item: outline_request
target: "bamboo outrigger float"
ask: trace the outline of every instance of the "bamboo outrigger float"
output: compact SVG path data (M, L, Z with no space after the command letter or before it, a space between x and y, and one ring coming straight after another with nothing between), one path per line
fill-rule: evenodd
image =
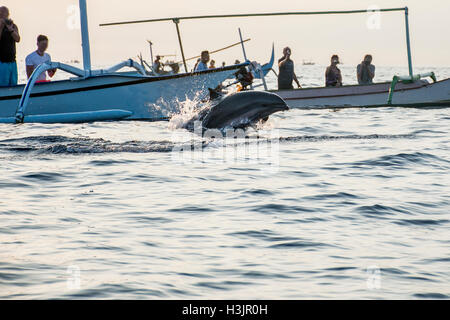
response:
M398 106L450 106L450 79L436 81L436 77L433 72L422 74L414 74L413 69L409 23L409 7L390 8L375 10L320 11L304 12L287 12L217 15L191 16L153 19L106 23L100 25L107 26L168 21L175 22L181 53L183 49L179 25L181 21L186 20L232 18L279 16L326 15L336 15L359 14L376 11L381 13L396 12L404 12L407 55L409 75L405 76L393 76L392 82L377 83L369 85L345 85L339 88L334 87L306 88L286 90L269 90L277 94L288 102L290 107L298 108L376 107L393 105ZM429 82L424 78L431 78L433 82Z

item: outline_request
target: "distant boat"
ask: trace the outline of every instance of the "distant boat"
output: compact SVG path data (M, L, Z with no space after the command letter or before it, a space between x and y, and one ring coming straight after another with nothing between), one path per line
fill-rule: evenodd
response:
M311 60L303 60L302 65L316 65L314 64L316 63Z

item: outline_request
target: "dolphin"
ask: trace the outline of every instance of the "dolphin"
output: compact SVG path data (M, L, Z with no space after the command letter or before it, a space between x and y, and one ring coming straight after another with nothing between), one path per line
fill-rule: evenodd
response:
M266 121L270 115L276 112L290 110L285 101L276 94L263 91L242 91L226 97L222 99L217 103L200 111L199 114L186 124L185 129L193 129L192 125L193 121L201 121L203 129L243 128L254 125L260 121Z

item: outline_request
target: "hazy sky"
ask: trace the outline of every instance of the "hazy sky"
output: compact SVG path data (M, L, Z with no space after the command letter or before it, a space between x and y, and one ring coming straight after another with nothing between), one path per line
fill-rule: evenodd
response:
M245 1L239 0L217 1L191 0L187 1L117 0L87 0L93 65L108 65L137 55L140 51L148 58L149 51L146 39L154 41L154 54L177 54L177 58L181 59L175 27L171 21L123 26L99 27L99 23L143 19L195 15L298 11L364 9L374 5L383 8L408 6L410 10L410 23L414 64L418 66L449 66L450 44L449 38L450 24L450 2L442 0L417 0L403 1L381 0L309 1L291 0L277 1L271 0ZM367 14L335 16L305 16L221 19L194 21L182 21L180 25L186 56L194 56L204 49L214 50L238 41L238 27L242 28L244 37L253 39L245 45L249 58L263 63L268 61L272 42L275 43L276 57L279 58L282 48L288 45L292 48L294 61L300 62L304 59L311 59L320 64L328 64L331 54L338 53L345 65L358 64L366 53L374 54L374 64L402 66L407 64L406 54L404 16L402 12L383 13L379 22L374 17L370 18ZM37 34L46 34L50 39L49 52L55 62L82 58L80 32L75 27L74 5L78 6L78 0L4 0L0 3L10 8L11 17L19 27L22 39L18 47L18 60L22 61L26 55L35 49ZM213 56L219 65L224 60L228 64L237 59L243 59L241 48L237 48Z

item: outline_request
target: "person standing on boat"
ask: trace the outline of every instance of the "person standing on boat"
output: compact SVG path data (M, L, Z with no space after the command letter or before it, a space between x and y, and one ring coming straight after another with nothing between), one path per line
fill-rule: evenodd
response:
M2 6L0 9L0 86L13 86L17 85L18 79L16 56L16 43L20 42L20 37L17 25L15 25L13 21L9 19L9 8Z
M326 81L326 87L338 87L342 86L342 77L340 69L336 65L339 64L339 59L338 55L333 55L331 58L331 66L327 67L325 75Z
M357 67L357 75L358 83L361 85L373 84L373 79L375 75L375 66L371 64L372 60L372 56L369 54L364 57L364 59L361 64L360 63Z
M201 71L208 70L208 65L207 65L210 60L209 52L207 51L203 51L201 54L201 59L200 61L195 68L194 71Z
M278 82L278 90L289 89L293 89L292 81L295 81L298 87L301 88L301 86L294 71L294 62L290 58L291 54L291 50L288 46L283 49L283 56L278 62L279 69Z
M27 77L29 79L34 71L40 64L45 63L51 63L51 56L45 52L48 47L48 38L44 35L39 35L37 38L37 50L28 55L25 60ZM39 75L35 83L43 82L47 81L46 73L44 72ZM56 69L51 69L47 71L49 77L53 77L56 72Z
M162 62L161 61L161 56L157 55L156 58L155 62L154 62L152 67L154 72L158 74L161 74L163 71L163 66L164 66Z
M215 60L211 60L210 63L209 69L215 69L216 68L215 64Z

